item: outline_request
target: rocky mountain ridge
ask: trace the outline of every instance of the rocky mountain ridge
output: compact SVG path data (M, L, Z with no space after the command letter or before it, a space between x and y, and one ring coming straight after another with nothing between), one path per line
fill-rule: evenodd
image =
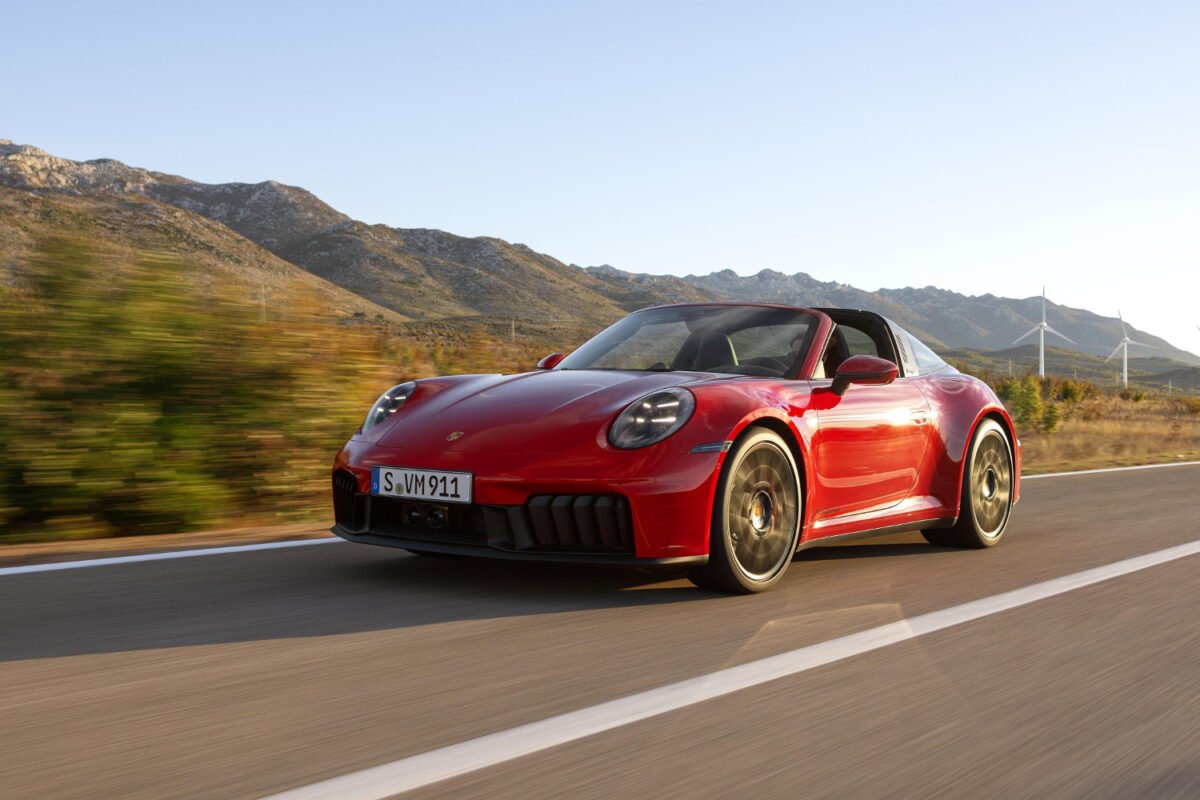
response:
M625 290L524 246L489 237L468 238L432 229L401 229L358 222L335 210L304 189L275 182L208 184L129 166L110 159L78 162L56 157L38 149L0 140L0 185L44 195L136 194L215 220L286 261L402 315L419 320L477 316L506 317L535 322L552 322L567 317L593 329L647 303L670 301L643 291L630 298Z
M991 295L969 296L933 287L885 289L873 293L843 283L820 281L804 273L786 274L769 268L745 277L730 270L683 277L632 273L607 265L584 268L562 262L527 246L489 237L466 238L435 229L407 229L365 224L335 210L304 189L275 182L206 184L105 159L78 162L56 157L38 149L0 139L0 186L40 195L92 197L138 195L218 222L276 257L399 315L416 320L475 318L520 320L534 325L567 322L591 331L634 309L658 303L749 300L813 306L863 307L887 315L937 348L1005 349L1041 319L1041 297L1003 298ZM1122 336L1119 320L1047 302L1048 323L1076 341L1083 352L1105 356ZM1153 336L1130 328L1132 337L1156 346L1152 354L1194 366L1200 358Z
M726 270L705 276L689 275L684 279L722 300L756 298L764 301L815 306L839 306L871 309L891 318L937 348L969 348L981 350L1004 350L1041 321L1042 296L1007 298L989 294L970 296L932 286L867 291L843 283L819 281L804 273L790 275L767 269L746 277ZM1076 342L1076 348L1088 354L1107 356L1122 338L1121 322L1116 318L1057 304L1046 300L1047 323ZM1200 365L1200 357L1176 347L1161 338L1128 326L1132 338L1155 346L1153 351L1138 352L1140 356L1170 358L1184 363ZM1047 345L1071 348L1070 344L1047 334ZM1021 341L1037 343L1036 336Z
M85 243L93 257L114 273L121 273L148 254L178 258L190 266L189 279L196 285L199 296L233 298L272 314L303 308L338 318L359 318L405 324L409 318L334 285L268 252L219 223L193 213L134 194L38 195L0 185L0 290L11 289L19 293L27 289L26 266L45 241L63 236Z

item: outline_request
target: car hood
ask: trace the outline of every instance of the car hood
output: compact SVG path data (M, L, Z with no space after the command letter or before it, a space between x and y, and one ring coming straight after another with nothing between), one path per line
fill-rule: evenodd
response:
M383 426L377 443L390 447L425 450L466 450L485 449L492 452L556 452L590 443L603 443L609 421L626 406L646 394L668 387L693 385L719 379L710 373L589 370L552 370L512 375L474 375L422 380L410 401Z

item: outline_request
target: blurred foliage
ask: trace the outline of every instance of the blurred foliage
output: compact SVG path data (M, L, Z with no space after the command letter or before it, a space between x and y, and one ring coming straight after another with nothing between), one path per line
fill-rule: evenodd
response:
M145 255L117 270L102 255L71 239L45 241L23 268L28 291L7 293L0 315L0 541L182 531L206 526L298 518L325 502L331 459L395 369L386 369L375 334L319 321L314 309L288 308L286 315L263 315L257 303L227 296L199 282L186 265L168 257Z
M1044 412L1041 386L1037 378L1032 375L1019 380L1003 379L992 385L997 395L1010 411L1017 424L1027 429L1041 427Z
M1045 403L1040 423L1042 432L1048 434L1052 434L1057 430L1061 417L1058 403L1052 402Z
M1100 390L1096 385L1089 382L1069 379L1050 378L1051 386L1051 392L1061 401L1068 404L1075 404L1099 396Z
M517 337L514 323L450 322L412 324L400 329L361 314L336 321L317 294L291 296L286 308L263 308L257 300L221 286L213 272L174 256L140 250L132 256L96 248L95 239L47 239L13 267L11 287L0 286L0 542L170 532L328 518L330 462L381 390L408 379L459 372L509 372L529 369L539 356L574 343L576 332L558 332L549 338ZM1026 430L1051 433L1074 414L1084 421L1100 414L1101 391L1087 381L982 374ZM1174 398L1175 414L1200 414L1200 399Z
M1017 378L984 370L975 374L990 385L1018 423L1028 433L1039 432L1053 435L1063 420L1073 418L1078 412L1087 415L1087 401L1095 400L1104 394L1098 386L1089 381L1051 376L1041 379L1031 373Z
M1200 397L1186 396L1182 397L1172 398L1172 405L1174 409L1180 413L1186 413L1192 415L1200 415Z
M403 380L453 372L496 372L529 369L540 354L535 344L504 341L482 328L458 325L451 331L398 333L381 320L331 319L318 295L294 295L285 309L261 307L258 299L215 284L213 273L169 255L140 251L132 258L97 249L89 238L45 240L14 272L18 289L0 287L0 542L159 533L329 518L329 470L334 457L381 391Z

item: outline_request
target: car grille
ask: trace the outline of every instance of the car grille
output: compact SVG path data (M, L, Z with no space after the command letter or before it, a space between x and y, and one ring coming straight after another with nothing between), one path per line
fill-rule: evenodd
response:
M533 552L586 552L612 554L634 554L632 524L628 501L619 495L539 495L531 497L523 506L482 506L483 517L489 545L502 549Z
M358 493L357 481L351 473L340 470L333 477L335 518L338 524L352 533L357 532L421 541L484 545L507 551L528 552L634 554L631 513L628 501L620 495L537 495L518 506L438 504Z

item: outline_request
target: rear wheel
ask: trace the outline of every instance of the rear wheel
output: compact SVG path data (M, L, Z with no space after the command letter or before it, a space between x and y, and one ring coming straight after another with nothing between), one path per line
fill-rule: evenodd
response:
M1014 475L1012 448L1007 433L999 423L992 419L985 419L978 427L965 464L959 518L952 528L922 531L924 536L931 544L971 548L986 548L997 544L1003 536L1011 512Z
M710 536L709 563L689 571L689 578L698 586L734 593L751 593L765 590L779 581L790 563L795 551L801 520L802 500L796 463L786 443L771 430L756 429L742 440L726 462L718 485Z

